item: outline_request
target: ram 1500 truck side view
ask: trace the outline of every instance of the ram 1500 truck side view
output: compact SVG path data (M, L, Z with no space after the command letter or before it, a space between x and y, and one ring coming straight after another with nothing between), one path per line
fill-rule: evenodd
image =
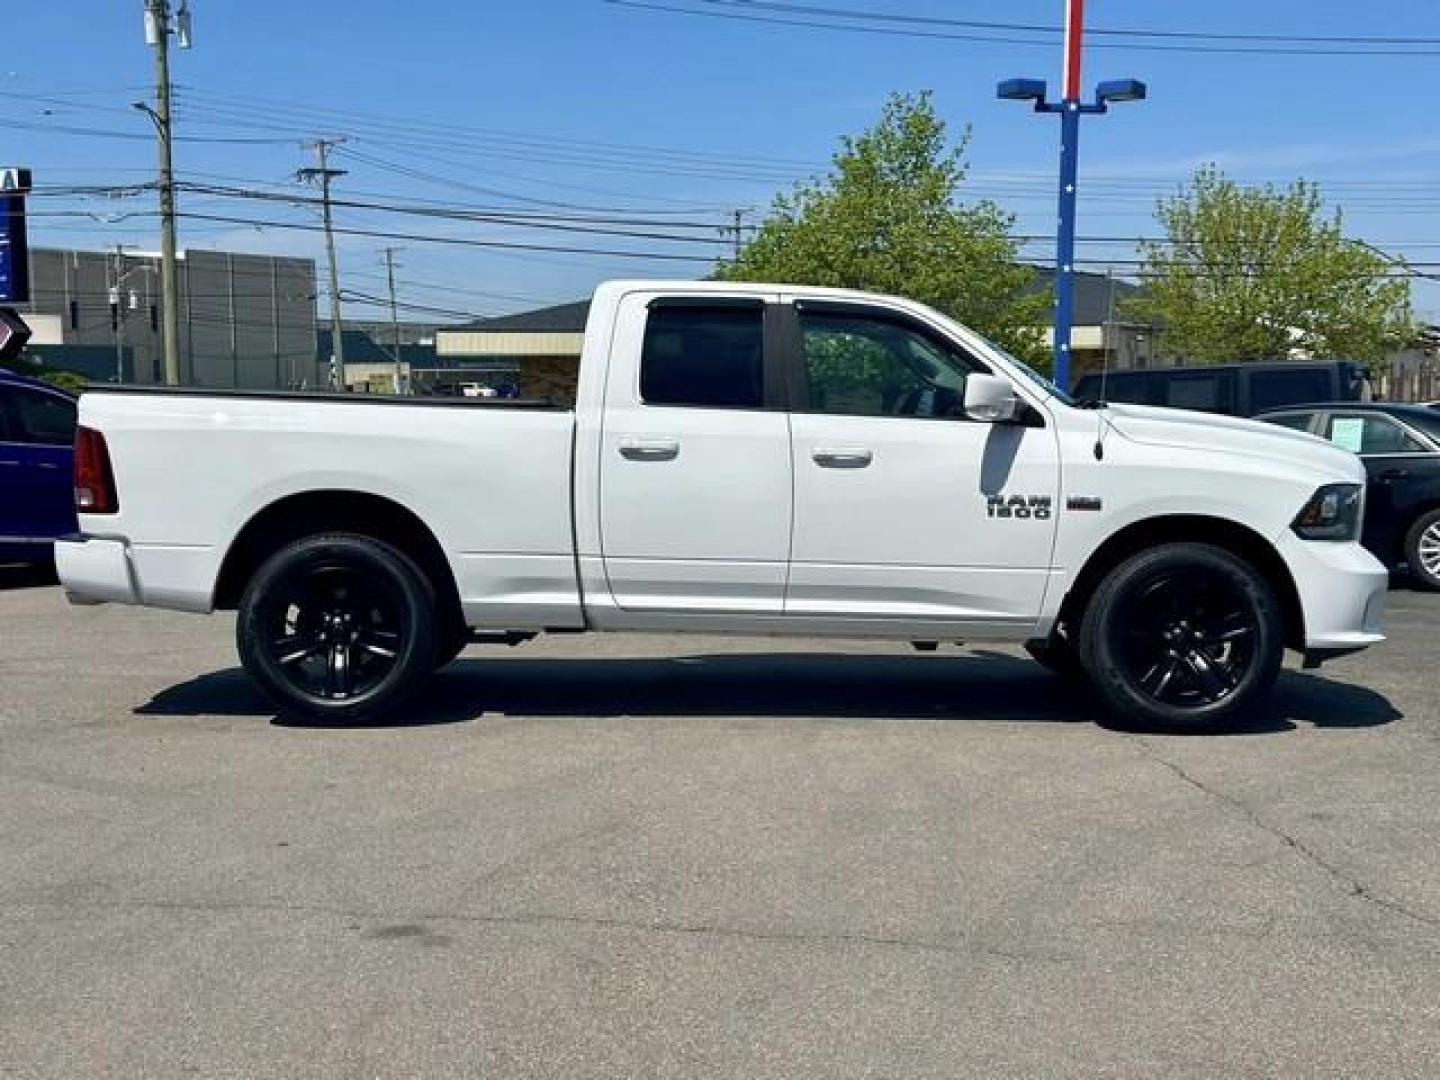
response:
M923 305L882 295L782 285L613 281L596 290L588 319L573 411L528 401L98 388L81 398L75 469L80 533L57 544L57 567L72 600L152 605L196 612L235 608L242 665L284 711L348 721L390 712L474 638L511 641L543 631L723 632L1019 643L1057 672L1087 679L1117 718L1149 727L1214 728L1244 716L1274 683L1287 646L1314 663L1379 642L1387 572L1358 543L1366 475L1357 457L1305 434L1251 421L1131 405L1081 407L997 346Z

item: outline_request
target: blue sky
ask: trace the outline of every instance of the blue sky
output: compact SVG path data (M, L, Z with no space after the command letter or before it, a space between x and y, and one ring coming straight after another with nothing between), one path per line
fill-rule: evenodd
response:
M413 0L193 0L197 47L174 55L180 128L177 164L182 180L286 194L296 169L311 162L306 137L346 135L339 192L366 201L635 216L686 223L686 234L717 239L707 228L735 207L764 207L790 180L823 169L840 135L865 128L889 92L931 90L945 119L972 129L970 195L992 197L1017 215L1022 234L1052 233L1056 123L993 97L998 79L1025 74L1059 80L1060 47L940 40L781 26L618 6L599 0ZM1439 57L1229 55L1091 48L1084 81L1131 75L1148 81L1152 98L1086 123L1082 147L1082 236L1153 235L1152 202L1205 160L1246 181L1316 180L1345 212L1348 232L1418 262L1440 261L1440 136L1432 117ZM150 179L155 158L147 119L128 105L148 94L152 60L141 33L142 0L67 0L6 11L8 54L0 62L0 164L32 165L38 185L118 185ZM379 248L399 244L401 294L409 304L480 316L570 299L607 277L700 275L706 262L518 251L348 235L341 238L342 289L367 296L384 292ZM1088 0L1092 27L1440 38L1433 0L1399 0L1371 6L1328 0L1212 0L1207 4ZM150 194L33 199L32 245L154 247L156 227ZM337 215L343 227L505 242L708 253L711 243L683 244L412 217L348 207ZM838 5L895 13L1058 25L1062 1L835 0ZM317 232L194 218L182 222L183 245L320 255ZM212 218L314 225L311 207L184 193L182 210ZM1084 244L1091 267L1135 258L1132 242ZM1415 294L1421 313L1440 319L1440 285L1419 282ZM1042 239L1024 250L1044 262L1052 249ZM655 0L697 9L705 0ZM357 299L350 314L377 314Z

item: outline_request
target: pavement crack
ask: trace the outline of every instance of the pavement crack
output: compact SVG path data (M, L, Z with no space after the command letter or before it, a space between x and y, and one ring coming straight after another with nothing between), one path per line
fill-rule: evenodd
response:
M490 914L467 912L383 912L314 904L295 904L260 901L68 900L27 901L11 898L0 902L0 908L29 907L41 903L50 908L174 911L207 913L256 912L327 915L355 922L383 923L387 924L437 922L498 926L569 926L659 934L724 937L766 943L788 943L806 945L856 945L972 956L980 955L1017 963L1062 963L1078 958L1058 951L999 946L968 939L948 940L868 933L791 930L757 930L714 923L632 919L544 913Z
M1339 885L1345 893L1374 906L1430 927L1440 928L1440 918L1416 911L1398 902L1377 894L1369 885L1335 865L1298 837L1261 817L1245 802L1205 783L1187 771L1184 767L1160 754L1145 737L1136 736L1135 740L1143 749L1147 757L1168 769L1184 782L1208 797L1221 803L1254 827L1272 836Z

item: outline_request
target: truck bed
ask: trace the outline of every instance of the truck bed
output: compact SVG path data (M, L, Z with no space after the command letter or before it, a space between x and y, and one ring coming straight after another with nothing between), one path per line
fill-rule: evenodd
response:
M197 611L211 610L224 557L258 514L287 512L285 501L338 492L387 501L414 516L416 529L428 529L451 564L459 596L472 625L516 628L583 625L576 572L571 485L575 414L536 401L111 386L85 393L80 402L80 424L103 431L114 466L120 511L101 519L106 534L124 537L136 593L143 603Z

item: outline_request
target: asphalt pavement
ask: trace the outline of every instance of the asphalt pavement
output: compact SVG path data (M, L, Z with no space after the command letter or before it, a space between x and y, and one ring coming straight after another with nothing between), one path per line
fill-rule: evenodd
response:
M1388 644L1310 673L1287 671L1263 723L1228 737L1133 736L1095 725L1093 704L1010 649L917 653L893 644L712 638L554 637L512 649L472 647L406 714L407 725L326 729L281 723L234 664L232 617L67 606L54 586L0 569L0 1077L1149 1077L1440 1076L1440 596L1393 592Z

